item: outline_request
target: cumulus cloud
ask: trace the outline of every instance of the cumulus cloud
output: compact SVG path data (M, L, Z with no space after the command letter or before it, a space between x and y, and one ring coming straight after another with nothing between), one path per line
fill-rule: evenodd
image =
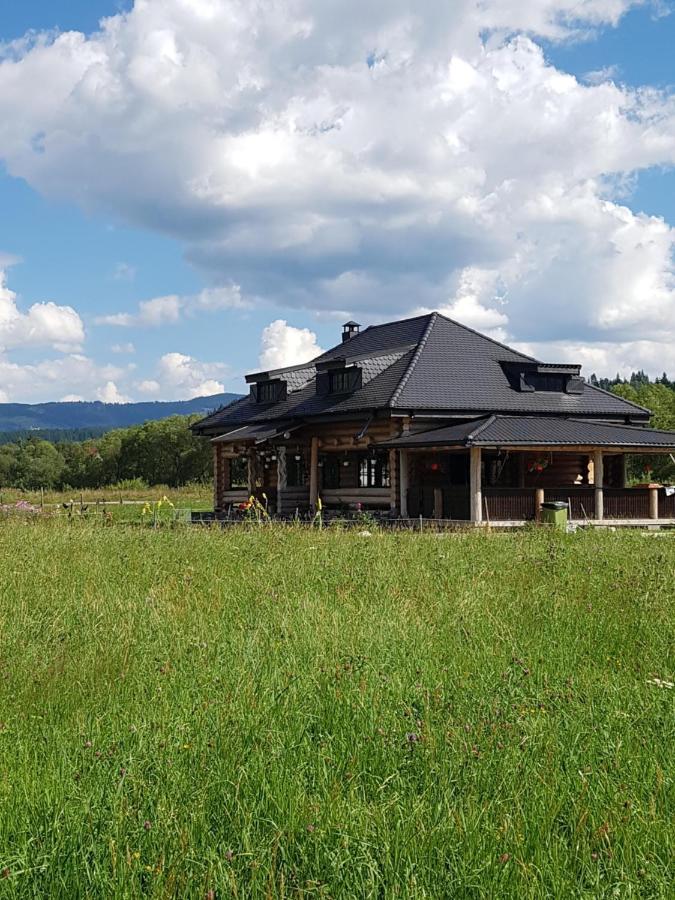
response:
M243 309L248 307L248 303L242 298L239 286L231 284L215 288L206 288L197 294L185 296L170 295L139 302L137 313L115 313L96 317L95 323L99 325L126 327L155 327L179 322L186 315L192 315L198 311L214 312L229 309Z
M108 381L96 391L96 399L97 399L104 403L115 404L126 403L131 402L131 399L120 392L114 381Z
M224 392L224 385L219 379L229 373L227 365L220 363L203 363L188 355L177 352L170 352L162 356L157 367L157 379L163 389L165 396L177 399L189 399L195 397L212 395Z
M9 359L0 352L0 383L8 401L30 403L66 397L82 399L100 399L99 392L109 381L117 383L129 376L131 369L116 366L100 365L86 355L78 353L68 354L55 359L48 359L29 364L21 364ZM86 385L86 393L82 392Z
M22 347L48 346L65 351L80 347L85 337L82 320L76 311L70 306L60 306L52 302L35 303L24 312L19 309L16 294L7 288L5 273L0 269L0 350Z
M269 370L302 363L308 361L324 352L318 345L316 334L306 328L298 328L291 326L284 320L279 319L272 322L264 328L261 337L261 348L259 358L260 369Z
M616 85L608 72L580 81L548 64L538 40L564 40L616 22L641 0L493 0L419 1L300 0L252 4L237 0L143 0L128 13L108 18L97 34L38 35L5 48L0 67L0 153L9 171L48 195L72 198L86 207L181 239L191 260L204 267L218 284L239 286L234 293L158 299L157 305L106 317L107 325L151 325L177 321L197 309L236 308L244 295L316 311L339 308L370 321L439 306L478 327L541 346L562 339L571 347L587 340L611 348L648 340L664 356L675 338L674 231L665 221L627 208L623 195L627 176L651 166L675 164L675 102L670 94Z
M135 345L131 342L127 342L125 343L119 343L111 345L111 351L116 354L131 354L135 353Z

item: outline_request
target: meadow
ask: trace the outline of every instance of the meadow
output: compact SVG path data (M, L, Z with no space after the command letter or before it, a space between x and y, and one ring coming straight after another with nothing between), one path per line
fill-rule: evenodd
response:
M30 516L0 523L0 897L307 898L672 897L675 851L673 740L675 736L675 539L632 533L463 533L437 536L324 529L151 527Z

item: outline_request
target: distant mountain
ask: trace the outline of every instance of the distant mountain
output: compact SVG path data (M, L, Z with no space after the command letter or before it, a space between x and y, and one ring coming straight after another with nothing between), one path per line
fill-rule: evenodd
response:
M99 402L55 402L40 404L20 404L0 403L0 432L89 431L93 434L177 415L206 414L238 398L236 394L225 393L183 401L112 404Z

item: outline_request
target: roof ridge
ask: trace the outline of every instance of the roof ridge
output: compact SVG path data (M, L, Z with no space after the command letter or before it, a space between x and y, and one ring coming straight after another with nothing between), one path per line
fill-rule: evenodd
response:
M435 311L429 314L429 321L413 355L399 383L390 398L388 406L393 407L400 396L404 388L412 374L424 348L436 321L439 313Z
M541 363L541 360L517 350L475 329L449 317L442 313L436 311L436 315L448 322L482 338L512 353L516 353L523 358L534 362Z
M472 440L481 435L479 434L495 422L497 418L497 414L492 414L484 419L478 427L467 435L465 440L467 444L471 444Z
M643 432L655 432L667 434L673 434L673 431L666 429L659 429L649 426L626 423L609 422L590 420L590 424L596 424L611 427L636 430ZM589 424L589 420L582 420L575 417L568 417L570 421L579 422L585 422L585 424Z

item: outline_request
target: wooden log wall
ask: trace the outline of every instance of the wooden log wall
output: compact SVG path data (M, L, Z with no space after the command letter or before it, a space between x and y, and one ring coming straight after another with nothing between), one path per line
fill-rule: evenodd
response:
M567 453L561 452L552 454L545 452L527 452L525 458L524 487L536 487L551 488L576 485L581 486L589 483L589 459L587 454L579 453ZM530 467L538 460L545 460L549 463L542 472L531 472Z

